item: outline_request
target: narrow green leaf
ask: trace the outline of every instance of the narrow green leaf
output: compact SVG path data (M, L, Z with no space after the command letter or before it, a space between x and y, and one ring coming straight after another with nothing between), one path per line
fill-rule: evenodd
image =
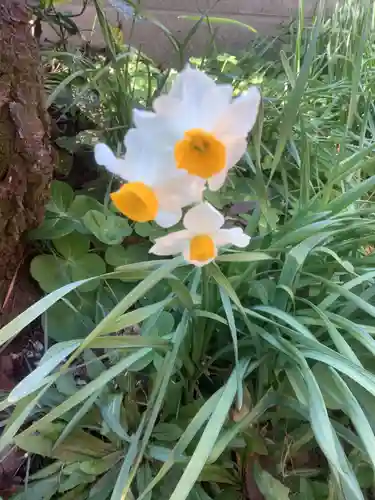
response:
M105 330L116 322L119 316L122 314L134 304L159 282L166 277L181 263L182 259L181 256L168 261L158 269L153 271L126 296L117 304L114 308L94 329L85 339L75 353L70 358L67 363L69 365L85 348L90 347L91 342Z
M146 496L163 478L172 467L177 460L182 456L186 449L213 412L217 405L222 395L223 389L221 389L213 394L204 404L189 423L178 442L170 452L167 459L157 474L137 500L144 500Z
M235 19L219 17L207 16L201 17L203 16L187 15L179 15L178 18L187 20L198 21L202 19L202 22L213 24L225 24L232 25L244 28L252 32L256 33L257 31L256 29L249 25Z
M205 429L193 454L169 500L185 500L188 496L199 476L211 453L215 443L223 426L229 410L231 406L237 390L237 375L234 371L230 377L224 388L224 390L218 403L207 424ZM246 367L246 363L241 365L242 377Z
M50 307L63 297L80 286L94 279L93 277L88 279L68 284L44 297L35 303L26 310L0 329L0 345L2 345L14 337L24 328L46 311Z
M115 319L113 323L109 324L108 326L101 329L100 335L105 335L111 333L118 332L127 328L131 326L140 324L146 319L159 311L163 310L170 301L170 297L164 300L151 305L142 307L124 314Z
M354 203L361 199L364 195L374 188L375 184L375 175L356 185L352 188L344 193L340 196L334 200L330 202L326 208L331 211L332 214L336 214L344 210Z
M269 255L265 253L261 252L238 252L234 253L228 253L218 256L216 260L219 262L256 262L261 261L272 260L273 258Z
M351 420L355 429L363 444L371 461L373 467L375 468L375 435L359 403L342 378L332 369L330 369L333 380L336 386L336 390L332 395L341 406L342 409L347 413Z
M15 403L21 399L35 392L50 381L47 377L66 357L78 347L79 342L75 341L70 342L65 342L54 345L46 352L40 361L39 365L33 371L17 384L15 388L10 393L8 396L8 402Z
M228 322L229 329L232 337L236 369L237 377L237 407L240 411L243 403L243 391L240 370L238 352L238 345L237 332L234 315L231 303L229 297L223 288L219 287L220 296Z
M257 462L256 462L254 466L254 477L260 491L264 496L268 500L290 500L290 489L285 486L278 480L270 474L265 470L261 469Z
M215 463L218 459L237 435L249 428L252 424L256 423L259 418L270 408L277 405L279 401L279 396L273 392L267 392L252 410L239 421L234 424L230 428L225 430L217 440L213 447L208 460L208 463Z
M136 362L148 354L152 350L149 348L144 348L130 355L125 357L115 365L109 368L96 379L90 382L85 386L67 399L62 403L57 406L44 416L33 424L20 434L25 436L45 427L52 422L57 419L76 406L82 403L94 393L100 390L104 387L115 377L130 367Z
M82 419L91 409L101 393L99 391L92 394L82 405L69 421L62 431L60 435L54 444L52 449L56 449L70 434L76 427Z
M177 328L173 339L174 343L172 351L167 354L154 386L147 409L143 416L132 443L122 465L121 470L112 493L111 500L122 500L127 495L130 490L130 486L142 461L143 455L148 444L165 396L175 365L178 353L182 343L188 331L189 315L185 311ZM144 431L141 442L139 442L143 429Z
M316 55L317 43L318 38L321 29L323 12L323 6L324 2L320 1L318 7L314 25L308 47L303 62L301 69L296 79L294 89L289 93L287 102L285 106L282 120L280 126L280 133L273 159L269 181L271 181L278 165L280 161L287 142L290 137L294 124L300 108L300 103L310 76L311 66Z

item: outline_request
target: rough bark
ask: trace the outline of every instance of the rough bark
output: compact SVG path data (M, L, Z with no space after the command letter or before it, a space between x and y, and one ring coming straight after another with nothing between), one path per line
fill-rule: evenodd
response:
M44 216L44 206L47 201L53 168L53 153L49 140L49 121L45 106L42 72L37 45L30 31L28 13L25 0L0 0L0 283L5 283L12 278L24 254L25 248L25 239L27 231L39 225Z

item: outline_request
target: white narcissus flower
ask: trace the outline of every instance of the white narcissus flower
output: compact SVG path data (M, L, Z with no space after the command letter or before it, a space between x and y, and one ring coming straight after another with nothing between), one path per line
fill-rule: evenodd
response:
M149 252L161 256L174 255L182 253L186 261L200 267L214 260L217 256L218 248L229 245L233 245L242 248L246 247L250 241L250 237L244 233L241 228L222 229L224 222L224 216L206 201L189 209L185 215L183 220L184 230L178 231L156 239L154 244Z
M182 208L201 201L204 188L204 181L181 172L176 172L175 168L171 168L170 154L166 151L162 154L154 155L147 146L149 140L142 132L132 128L127 134L125 138L126 153L124 158L117 158L108 146L102 143L96 145L94 150L96 162L104 167L110 172L127 181L118 191L111 193L111 199L118 210L132 220L139 222L146 222L154 220L162 227L170 227L176 224L182 217Z
M152 149L154 155L163 155L167 151L173 153L175 167L208 182L209 189L218 191L224 183L229 169L235 165L246 151L247 145L247 136L255 124L261 99L260 92L256 87L252 87L245 93L232 100L232 85L218 84L203 72L187 67L177 77L169 93L158 97L153 104L154 112L138 110L134 110L134 122L138 129L144 131L146 136L154 138Z

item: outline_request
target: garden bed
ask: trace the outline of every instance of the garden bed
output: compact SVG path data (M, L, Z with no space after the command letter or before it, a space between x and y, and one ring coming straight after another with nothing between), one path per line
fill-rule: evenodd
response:
M235 54L218 53L213 43L208 57L190 58L191 71L162 67L141 52L129 51L97 5L97 13L106 44L105 52L87 46L72 54L60 47L43 55L47 101L53 125L52 138L58 159L44 222L29 234L29 254L12 282L2 309L10 314L0 331L0 339L5 348L1 356L3 431L0 442L4 457L13 452L13 467L4 467L4 490L15 499L105 500L169 498L173 500L274 500L371 499L374 495L375 440L374 287L374 125L373 92L374 6L348 1L331 16L318 9L313 26L305 29L303 13L275 45L273 40L257 39L248 51ZM187 78L187 71L199 79L203 72L211 78L212 95L230 85L236 99L254 86L261 90L262 99L245 149L220 190L205 189L203 196L217 219L223 216L224 230L240 233L247 248L219 248L217 258L200 268L190 254L170 258L161 242L183 228L191 230L186 217L171 228L162 227L154 220L143 222L125 216L112 195L123 184L113 173L117 164L107 149L93 151L96 144L105 143L118 155L124 155L124 138L133 126L134 110L159 109L156 99L169 93L177 78ZM156 127L143 137L150 164L159 150L151 139L161 132ZM182 69L187 45L170 37ZM231 130L250 118L239 109ZM216 112L207 95L201 106ZM150 168L147 160L139 168Z

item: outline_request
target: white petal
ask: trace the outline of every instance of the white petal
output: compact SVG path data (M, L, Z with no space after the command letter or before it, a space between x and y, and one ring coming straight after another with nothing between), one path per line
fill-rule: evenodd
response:
M188 231L183 230L177 232L171 233L167 235L156 239L155 243L149 251L151 253L162 256L175 255L183 252L185 248L189 246L189 239L190 235Z
M213 261L216 258L217 254L217 249L215 246L215 255L211 258L205 261L201 261L191 260L190 257L190 246L188 246L183 250L183 254L185 261L196 266L197 267L202 267Z
M208 179L208 186L211 191L216 191L220 189L222 187L226 180L228 172L228 168L225 168L219 173L215 175Z
M147 149L145 146L145 142L147 139L147 134L143 131L139 129L133 128L127 132L124 139L124 143L126 148L126 152L125 157L128 161L132 162L136 162L141 158L146 158L147 154Z
M181 208L202 201L203 193L205 186L205 181L185 173L176 169L176 173L170 172L168 176L170 177L168 181L163 183L159 183L155 188L158 197L161 201L160 202L161 209L169 211L176 208ZM171 176L176 175L175 178Z
M231 141L226 144L227 160L227 167L230 168L237 164L247 150L247 142L246 138L242 137L232 141Z
M229 169L236 165L241 158L245 152L247 148L247 140L244 138L235 138L237 139L227 142L226 147L227 158L226 163L226 168L221 172L215 175L208 179L208 186L211 191L217 191L222 187L226 180L228 173Z
M224 223L224 219L223 215L210 204L207 201L191 208L185 215L183 222L185 228L196 234L210 234L219 230Z
M201 128L211 131L214 129L217 122L230 105L232 98L232 87L229 85L217 85L205 95L199 105L200 113L202 117L202 123Z
M178 110L171 124L181 137L185 131L194 128L199 128L210 132L214 131L216 124L221 116L224 114L230 105L232 90L230 86L216 85L205 94L199 95L199 93L188 95L182 100Z
M218 119L225 111L231 103L232 95L232 87L229 85L217 85L214 80L201 71L187 67L178 75L172 88L166 99L161 99L167 108L167 101L172 109L174 109L174 113L169 113L170 118L174 118L173 129L179 132L180 137L187 130L194 128L199 128L210 131L213 129ZM159 109L163 107L157 103Z
M183 75L187 70L191 68L189 64L186 64L185 68L179 73L176 75L172 84L170 91L168 92L168 96L169 96L176 99L181 100L183 96Z
M229 85L215 85L215 86L200 96L192 96L186 97L183 102L184 108L182 108L183 117L183 121L188 119L191 121L188 128L200 128L209 131L213 131L218 120L226 111L230 105L232 98L232 87Z
M211 78L205 73L196 69L191 68L190 66L186 66L184 70L180 72L176 78L169 95L181 99L189 98L194 101L203 99L201 98L214 89L216 85L213 79Z
M147 126L152 122L155 120L156 116L154 112L144 110L136 109L137 108L133 109L133 121L135 126L138 127Z
M95 145L94 150L94 154L95 160L98 165L105 166L108 164L110 164L116 160L116 157L112 151L106 144L102 143L99 143Z
M191 73L196 71L198 71L194 69L187 63L182 71L176 75L171 88L168 94L169 96L177 99L182 100L184 96L185 83Z
M125 180L126 180L125 169L126 171L126 165L124 160L116 158L116 157L110 148L106 144L100 143L95 146L94 150L94 154L95 160L98 164L104 166L106 170L113 174L118 176Z
M230 229L220 229L215 236L215 241L218 246L233 245L242 248L246 247L249 243L251 238L247 235L244 232L241 228L232 228Z
M162 209L158 211L158 213L155 219L155 221L160 227L167 228L171 227L178 223L181 219L182 215L182 211L181 208L176 208L172 210L174 211L167 211Z
M155 148L148 144L147 133L140 129L130 129L126 135L124 141L126 146L125 163L125 176L128 181L140 181L152 186L175 170L175 166L173 152L162 148Z
M171 112L159 113L158 114L151 112L139 110L134 110L133 113L137 133L141 134L142 136L143 149L151 149L151 155L154 150L159 151L167 151L173 156L176 141L183 137L184 131L180 125L182 112L179 107L176 112L172 110ZM176 122L178 125L176 128ZM162 107L162 102L160 107Z
M219 138L230 137L246 137L253 127L256 120L261 99L260 91L255 87L251 87L246 94L243 94L235 99L232 103L221 116L217 122L214 132Z
M185 131L194 128L200 128L209 131L213 130L218 120L226 111L231 104L232 96L232 87L229 85L216 84L214 80L201 71L193 69L188 66L177 76L171 90L168 95L161 96L155 100L153 106L157 116L166 120L158 125L159 130L165 129L169 131L169 135L174 135L174 141L182 137ZM142 111L134 111L134 121L138 127L143 127L148 125L153 119L152 114Z
M178 113L181 102L180 100L169 95L162 95L154 100L153 104L153 108L156 113L165 116L172 116Z
M145 155L149 155L153 151L149 149L155 147L160 152L164 150L160 141L155 141L155 138L154 138L158 128L155 122L153 126L146 130L143 128L133 128L128 131L124 139L124 142L126 149L127 154L132 153L138 156L141 154Z
M149 172L149 165L145 151L142 135L135 129L130 129L127 133L124 139L126 149L125 158L124 156L126 173L125 172L126 179L130 182L134 182L138 181L147 183L152 185L155 176Z
M202 202L203 194L205 187L206 183L204 179L201 179L190 175L186 175L188 176L182 178L180 182L180 190L183 196L186 203L184 206L190 205L194 203Z

